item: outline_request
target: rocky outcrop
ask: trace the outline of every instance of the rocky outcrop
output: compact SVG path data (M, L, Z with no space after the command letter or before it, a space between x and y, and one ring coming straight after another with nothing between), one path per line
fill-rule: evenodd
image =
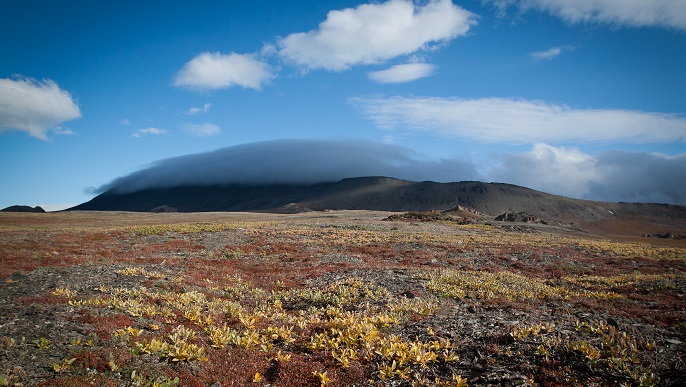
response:
M428 212L409 212L402 214L395 214L387 217L382 220L387 221L396 221L403 220L427 222L434 221L440 221L455 222L459 224L467 224L471 223L470 219L466 217L455 217L447 214L446 212L430 211Z
M479 211L459 205L447 210L444 210L443 213L454 214L459 214L465 216L483 217L487 215Z
M548 224L544 220L538 217L532 216L525 212L513 213L515 212L506 212L498 216L494 219L497 221L519 222L524 223L529 223Z
M179 211L175 208L167 205L162 205L152 209L150 212L155 213L162 213L177 212Z
M672 239L686 239L686 235L682 234L678 234L670 232L662 232L660 233L646 234L642 235L642 237L651 238Z

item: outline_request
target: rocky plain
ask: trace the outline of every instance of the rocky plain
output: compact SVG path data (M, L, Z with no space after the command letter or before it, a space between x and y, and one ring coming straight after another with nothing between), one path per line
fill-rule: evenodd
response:
M686 379L686 240L668 237L685 232L675 223L626 219L612 222L601 219L593 224L497 221L478 212L445 212L315 211L291 214L210 212L198 213L153 213L74 211L58 213L0 213L0 386L606 386L678 386ZM528 220L526 214L512 217Z

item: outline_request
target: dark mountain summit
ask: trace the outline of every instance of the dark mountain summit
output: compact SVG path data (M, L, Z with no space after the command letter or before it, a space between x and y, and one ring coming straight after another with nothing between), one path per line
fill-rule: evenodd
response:
M160 206L169 206L183 212L226 211L270 211L293 206L315 210L335 210L350 209L396 211L418 211L445 210L460 205L486 213L495 213L509 205L516 205L513 201L521 197L544 197L548 195L525 188L507 184L472 182L446 183L416 182L384 177L363 177L345 179L331 183L303 184L228 185L220 186L182 186L160 189L146 189L129 193L119 193L114 189L103 193L90 201L75 207L71 210L103 210L148 211Z
M524 212L532 216L556 223L583 220L609 220L634 216L651 216L663 219L686 220L686 207L671 205L635 203L613 203L573 199L561 196L548 194L523 187L509 184L468 181L450 183L416 182L384 177L361 177L344 179L337 182L310 184L275 184L253 185L240 184L207 186L182 186L160 189L148 189L127 193L119 193L115 188L107 191L88 201L69 210L127 211L148 212L163 206L183 212L238 211L293 212L312 210L375 210L400 212L415 211L447 210L459 206L475 210L491 216L499 215L507 212L516 213Z
M10 206L0 210L0 212L23 212L40 213L44 213L46 212L42 207L38 206L32 207L24 205L13 205L15 206Z

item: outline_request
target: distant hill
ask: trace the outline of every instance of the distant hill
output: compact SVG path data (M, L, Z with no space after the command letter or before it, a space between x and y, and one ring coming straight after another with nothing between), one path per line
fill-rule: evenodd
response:
M634 203L613 203L573 199L561 196L548 194L523 187L509 184L468 181L449 183L415 182L385 177L360 177L344 179L337 182L295 185L281 184L257 185L183 186L161 189L149 189L128 193L118 193L113 189L99 195L88 202L75 206L69 210L127 211L148 212L163 206L183 212L238 211L291 212L326 210L375 210L395 212L445 210L460 206L475 210L490 216L495 216L508 212L522 212L555 223L565 222L610 220L629 217L655 217L665 220L673 219L686 222L686 207L673 205Z
M15 206L10 206L0 210L0 212L27 212L40 213L44 213L46 212L43 208L39 206L33 207L22 205L13 205Z

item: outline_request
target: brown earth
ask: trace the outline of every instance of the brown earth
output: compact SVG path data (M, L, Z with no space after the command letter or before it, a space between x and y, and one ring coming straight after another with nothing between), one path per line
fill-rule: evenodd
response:
M480 386L571 385L681 385L686 376L686 241L637 237L665 230L658 221L591 222L570 227L492 221L478 216L360 211L320 211L297 214L72 212L40 214L0 213L0 385L84 386L88 385L275 386L354 386L465 385ZM220 347L216 334L225 328L236 335ZM154 338L168 346L163 352L150 349Z

